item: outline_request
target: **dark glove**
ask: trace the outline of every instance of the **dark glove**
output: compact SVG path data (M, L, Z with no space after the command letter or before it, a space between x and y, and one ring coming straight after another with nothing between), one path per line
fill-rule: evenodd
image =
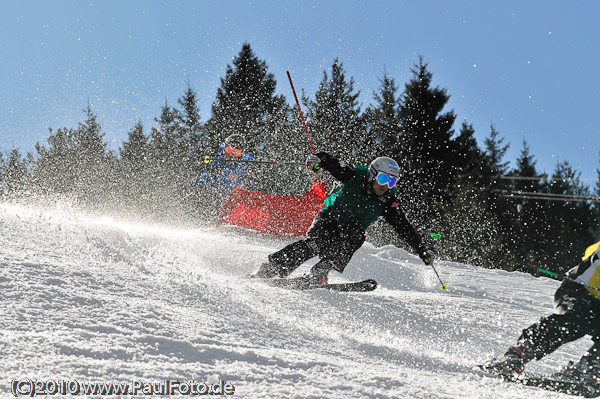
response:
M433 262L436 256L434 251L430 249L429 249L425 251L419 254L419 255L423 262L427 265L431 265Z
M321 159L317 156L313 154L312 154L307 157L306 161L305 166L309 169L316 172L320 169L320 165Z

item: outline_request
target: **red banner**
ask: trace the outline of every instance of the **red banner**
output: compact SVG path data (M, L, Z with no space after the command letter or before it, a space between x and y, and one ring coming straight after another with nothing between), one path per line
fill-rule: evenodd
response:
M316 215L323 206L323 202L327 195L327 191L324 181L318 180L313 185L303 196L286 196L249 191L236 186L222 205L220 211L220 221L230 224L253 229L279 237L293 237L305 235Z

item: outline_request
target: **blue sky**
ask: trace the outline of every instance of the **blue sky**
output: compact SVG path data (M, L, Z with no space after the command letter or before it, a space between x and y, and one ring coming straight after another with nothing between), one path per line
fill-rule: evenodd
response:
M277 92L294 102L285 71L290 70L297 90L304 89L312 98L324 73L338 56L360 92L363 110L371 101L385 70L401 89L411 76L411 69L421 54L433 75L433 85L447 89L451 97L447 109L457 113L457 132L463 119L474 126L481 147L492 123L511 146L506 158L513 165L526 139L541 171L552 173L558 161L568 160L591 185L597 179L596 170L600 165L600 112L597 99L600 38L600 1L402 1L149 1L133 0L43 1L4 2L0 26L0 152L16 147L23 152L34 151L35 142L46 143L49 128L76 127L88 102L98 116L110 148L116 151L139 119L148 133L166 100L174 106L189 84L197 91L202 120L206 122L221 78L244 42L249 42L258 57L265 61L278 82Z

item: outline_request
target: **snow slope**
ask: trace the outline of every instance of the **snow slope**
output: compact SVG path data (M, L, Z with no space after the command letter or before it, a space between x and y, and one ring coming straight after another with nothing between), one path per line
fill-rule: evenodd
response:
M272 252L290 242L243 233L225 228L176 229L89 216L63 206L48 210L0 203L0 350L0 397L9 397L13 379L63 380L118 382L136 381L155 382L167 379L213 383L223 380L235 386L235 397L319 398L324 397L373 398L557 398L566 396L510 384L472 372L472 366L502 353L528 325L552 311L552 296L559 283L548 279L537 279L525 274L483 269L446 261L435 264L449 291L441 291L433 272L412 255L391 246L376 248L367 243L354 257L345 274L333 276L333 280L375 278L381 287L371 293L302 292L281 290L244 277ZM579 357L592 342L588 336L529 366L533 370L550 372Z

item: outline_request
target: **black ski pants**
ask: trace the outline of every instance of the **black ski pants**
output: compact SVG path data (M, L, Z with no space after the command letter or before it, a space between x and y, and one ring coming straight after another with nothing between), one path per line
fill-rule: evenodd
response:
M600 300L591 295L584 286L565 280L556 292L554 301L555 311L552 315L525 329L518 342L528 341L532 345L533 355L537 360L553 352L563 344L574 341L586 335L591 335L594 342L593 351L600 356L596 349L600 344Z
M284 277L290 274L302 264L315 256L319 256L321 260L330 262L337 271L341 273L349 262L354 253L362 246L365 240L365 231L358 226L340 223L333 218L318 214L315 220L307 233L307 238L290 244L279 251L269 256L269 261L280 267L280 276Z

